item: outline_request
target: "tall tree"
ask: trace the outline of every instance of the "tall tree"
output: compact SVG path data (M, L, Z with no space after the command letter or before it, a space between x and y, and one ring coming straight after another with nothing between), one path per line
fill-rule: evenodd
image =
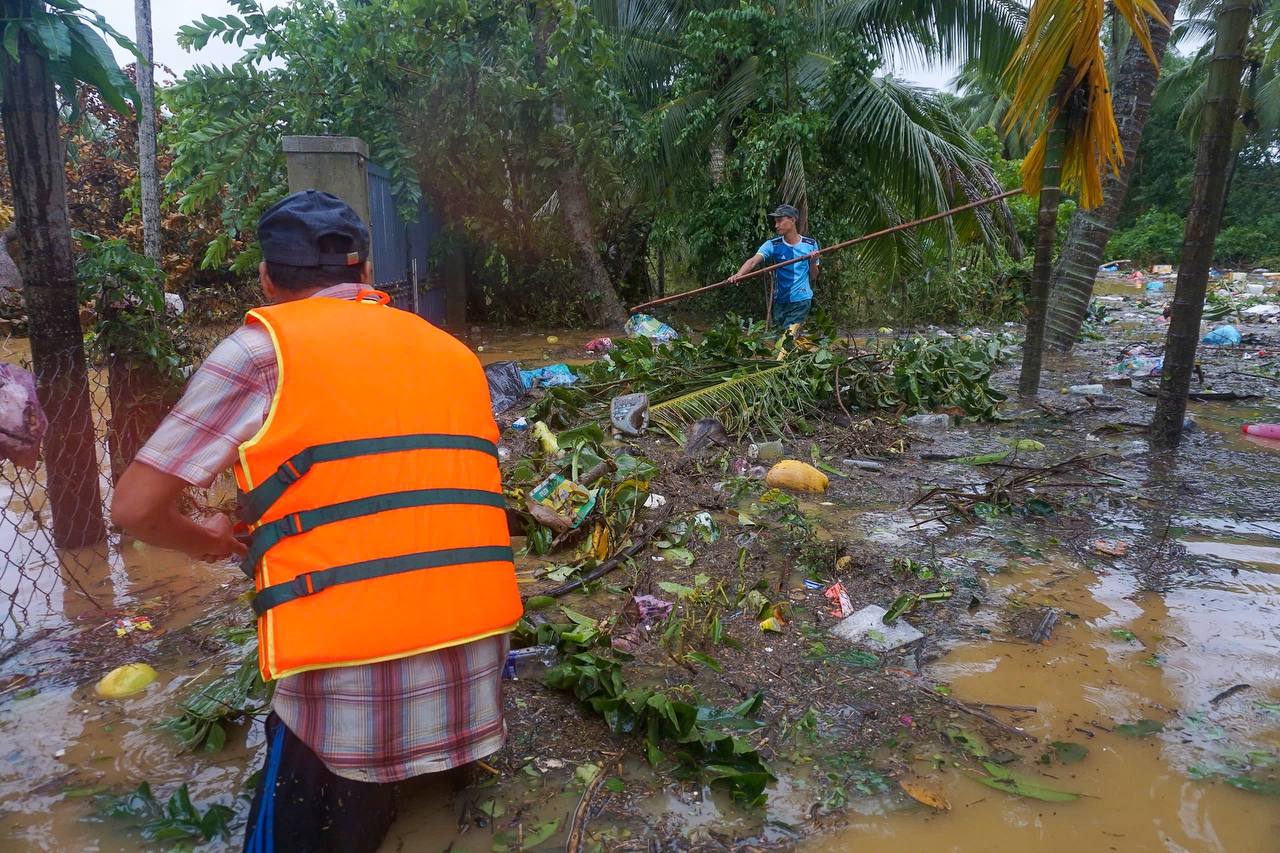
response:
M1166 344L1164 368L1152 428L1152 439L1157 447L1174 448L1180 441L1198 342L1209 269L1228 189L1223 177L1232 156L1245 48L1256 0L1224 0L1217 16L1217 30L1206 89L1205 110L1193 177L1192 200L1188 216Z
M1028 321L1019 386L1020 394L1031 395L1038 391L1041 372L1046 309L1048 301L1058 205L1063 187L1078 190L1080 208L1093 208L1102 202L1102 174L1105 168L1114 170L1124 158L1112 107L1104 54L1100 39L1106 3L1102 0L1033 0L1025 34L1005 73L1006 88L1012 92L1006 125L1022 127L1028 137L1037 126L1043 128L1024 161L1023 174L1026 192L1040 194L1035 263L1028 303ZM1150 41L1148 17L1167 25L1152 0L1114 0L1113 7L1125 19L1153 63L1158 63Z
M120 109L127 109L121 94L132 90L94 27L116 35L100 16L90 16L75 0L60 0L52 9L39 0L0 0L3 25L2 45L3 122L20 252L18 261L22 274L33 360L41 403L50 419L43 450L56 545L72 549L101 541L106 533L100 497L97 454L77 296L66 195L65 152L59 133L59 108L55 81L65 102L74 104L77 77L91 82Z
M1059 350L1069 350L1076 340L1087 311L1097 273L1126 195L1159 76L1159 68L1140 41L1133 38L1125 51L1114 83L1112 99L1117 118L1123 158L1117 169L1103 176L1102 203L1093 209L1077 211L1052 275L1045 333L1047 346ZM1151 49L1157 56L1163 53L1171 32L1170 26L1155 22L1151 32ZM1173 21L1180 0L1157 0L1157 8L1166 21Z
M150 0L135 0L136 43L139 55L137 66L137 82L140 104L138 128L138 145L141 215L143 230L143 249L146 256L157 262L161 259L160 200L157 160L155 99L151 4Z

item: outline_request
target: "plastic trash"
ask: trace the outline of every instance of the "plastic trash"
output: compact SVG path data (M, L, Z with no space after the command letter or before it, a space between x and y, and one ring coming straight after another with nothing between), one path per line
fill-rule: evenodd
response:
M1266 423L1262 424L1246 424L1242 425L1242 433L1257 437L1278 440L1280 440L1280 424L1273 424Z
M601 337L588 342L585 346L585 350L590 353L601 354L609 352L613 347L613 343L610 337Z
M1218 327L1210 332L1202 339L1202 343L1218 346L1232 346L1240 344L1242 340L1241 333L1233 326L1228 325Z
M923 431L945 431L949 429L951 424L951 417L946 414L919 414L907 418L905 422L910 427Z
M667 501L664 496L655 493L647 496L644 503L645 509L658 509L664 506Z
M824 591L824 595L832 605L830 613L833 617L842 618L851 615L854 611L848 594L842 582L836 582Z
M1149 292L1158 292L1163 291L1165 285L1163 281L1157 280L1150 280L1146 282L1145 289Z
M885 608L872 604L847 617L832 628L831 633L838 637L873 650L884 652L891 651L921 640L925 635L902 618L897 619L890 625L884 623L883 619L887 612Z
M34 376L29 372L13 365L0 363L0 458L9 459L19 466L34 470L39 460L40 444L49 423L39 401Z
M1090 396L1101 395L1105 394L1105 387L1101 384L1083 384L1081 385L1073 385L1068 387L1067 392L1074 395L1086 395Z
M645 337L656 343L666 343L678 337L678 333L670 326L647 314L632 314L624 326L624 331L631 337Z
M1265 318L1280 315L1280 303L1264 303L1245 308L1241 313L1246 316L1253 317L1260 317Z
M807 463L796 460L783 460L774 465L766 474L766 484L773 488L783 488L797 491L817 493L825 492L829 485L829 478L822 471Z
M529 493L529 501L549 509L572 529L579 527L597 503L597 491L588 489L558 474L552 474Z
M782 442L776 440L749 445L747 454L749 459L756 459L764 463L773 463L782 459L784 451Z
M146 663L133 663L118 667L110 672L99 681L95 687L95 693L104 698L122 698L141 692L158 677L157 672Z
M534 677L557 663L558 653L556 646L552 645L536 645L520 649L513 649L509 651L503 670L502 678L512 680L522 678Z
M1162 369L1164 358L1160 356L1131 355L1125 358L1111 368L1112 375L1135 377L1142 377L1159 376Z
M1115 273L1119 271L1119 267L1115 264L1110 264L1100 268L1100 272Z
M615 430L629 436L641 436L647 428L649 415L649 399L646 393L635 393L616 397L611 401L610 408L611 422Z
M885 470L882 463L870 460L856 459L851 458L842 460L842 464L858 469L873 472L879 472Z
M522 431L528 428L528 421L526 417L520 417L511 423L512 428L517 431Z
M577 377L566 364L560 363L536 368L529 370L521 370L520 374L525 388L531 388L535 386L544 388L570 386L577 382Z
M539 443L544 454L549 457L553 456L559 452L559 447L557 438L543 421L539 421L534 424L533 431L533 436Z
M527 386L523 379L518 363L514 361L501 361L484 366L491 399L491 407L494 414L499 414L515 406L527 394Z

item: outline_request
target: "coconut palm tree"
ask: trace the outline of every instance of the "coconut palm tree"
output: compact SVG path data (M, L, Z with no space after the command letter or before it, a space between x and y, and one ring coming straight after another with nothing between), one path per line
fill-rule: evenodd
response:
M1180 441L1200 328L1209 268L1228 190L1227 183L1222 178L1235 149L1236 130L1239 120L1240 94L1255 0L1223 0L1216 16L1216 32L1205 95L1192 192L1171 315L1158 400L1152 426L1152 441L1159 447L1174 448Z
M1138 39L1131 39L1123 54L1114 83L1112 98L1123 151L1123 160L1115 171L1103 176L1102 201L1095 209L1079 211L1074 218L1052 275L1045 333L1047 346L1062 351L1069 350L1077 339L1086 314L1097 272L1126 196L1135 160L1160 76L1158 67ZM1162 54L1170 36L1170 28L1157 24L1151 29L1151 49L1156 56ZM1157 8L1165 20L1173 20L1179 0L1157 0Z
M949 62L967 61L993 75L1008 62L1021 30L1026 10L1011 0L761 0L753 6L802 30L804 48L788 56L781 71L766 72L762 56L725 57L720 74L699 87L677 91L672 85L695 60L684 37L692 13L711 13L752 5L723 0L601 0L595 14L618 35L626 89L659 121L660 131L650 170L654 195L662 195L696 163L707 169L714 184L721 175L727 147L734 142L748 113L793 114L820 112L830 115L832 140L856 171L867 175L873 187L854 202L858 209L843 211L847 220L869 231L943 209L955 199L973 200L1000 190L975 140L938 94L883 73L849 74L842 64L853 34L870 53ZM936 233L914 234L866 245L864 256L890 269L919 256L921 240L948 240L964 228L993 241L1002 230L993 216L982 214L954 223L944 223ZM810 169L799 137L778 151L771 173L778 197L792 201L806 217Z
M1063 188L1078 193L1080 208L1091 209L1101 204L1103 170L1115 171L1125 156L1114 117L1101 38L1106 3L1102 0L1034 0L1030 8L1026 31L1003 77L1012 100L1005 122L1036 139L1023 163L1023 175L1026 192L1039 195L1035 262L1028 303L1028 321L1019 389L1026 396L1038 392L1057 213ZM1159 63L1150 40L1148 17L1168 26L1153 0L1114 0L1113 7L1123 17L1154 65Z

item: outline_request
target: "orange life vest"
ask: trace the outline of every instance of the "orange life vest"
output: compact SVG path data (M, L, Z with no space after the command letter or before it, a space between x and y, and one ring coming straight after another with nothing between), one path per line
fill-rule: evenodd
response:
M391 660L511 631L521 615L497 457L497 436L485 375L475 356L455 339L412 314L369 301L313 297L250 311L245 322L262 324L271 335L279 369L278 388L260 433L240 446L235 472L241 491L242 516L253 532L244 568L256 578L260 671L267 681L314 669Z

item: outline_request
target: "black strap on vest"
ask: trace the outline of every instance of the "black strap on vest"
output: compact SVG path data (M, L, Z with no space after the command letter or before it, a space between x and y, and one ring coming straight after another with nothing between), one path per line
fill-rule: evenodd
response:
M492 545L432 551L367 561L301 574L290 581L265 588L255 596L252 606L259 617L272 608L296 599L311 595L333 586L421 570L485 562L514 562L514 553L509 545Z
M488 506L505 509L506 501L501 493L475 489L439 488L396 492L352 500L294 513L260 526L252 532L249 549L240 566L245 575L251 579L258 564L265 553L283 539L321 526L391 510L422 506L465 505Z
M271 475L256 487L240 496L242 520L251 525L258 521L292 484L302 478L314 464L384 453L424 449L472 450L486 453L498 459L497 446L492 442L476 436L443 434L413 434L389 437L351 440L311 446L296 454L284 463Z

